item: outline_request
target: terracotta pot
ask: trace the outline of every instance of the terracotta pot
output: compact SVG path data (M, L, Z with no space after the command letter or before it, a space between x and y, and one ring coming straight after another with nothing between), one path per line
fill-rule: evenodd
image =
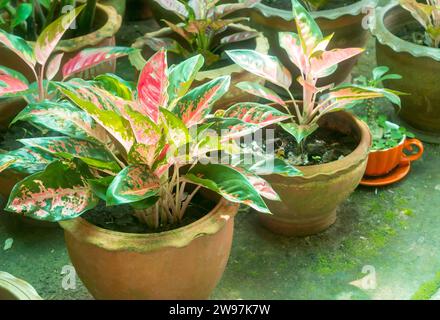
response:
M229 90L216 105L217 108L226 107L238 102L250 102L259 100L256 96L246 93L234 86L239 82L246 81L254 82L264 84L265 80L246 71L231 61L231 64L220 68L199 72L192 86L195 87L218 77L227 75L231 75L231 84ZM174 38L180 42L181 38L167 27L154 32L148 33L142 37L137 39L133 47L143 49L143 55L147 58L153 55L155 52L145 45L145 38L150 37L169 37ZM256 38L235 44L234 48L249 48L265 54L268 52L269 46L267 39L262 34ZM246 31L250 31L255 30L240 24L231 24L222 36L226 36L229 32ZM178 63L182 59L171 53L168 53L169 64Z
M325 36L335 33L332 40L329 48L365 47L368 35L368 31L363 26L369 7L374 6L375 1L363 0L354 4L335 9L312 12L312 15L318 24ZM287 67L295 79L299 76L299 72L297 68L289 59L284 49L279 46L278 33L283 31L296 32L296 27L291 11L277 9L260 3L248 11L251 18L251 25L255 28L264 33L269 40L271 54L277 56L281 61L283 65ZM357 61L357 56L339 64L338 68L335 73L319 80L318 85L327 85L333 83L338 84L344 81L349 75L353 67ZM297 91L301 88L294 80L290 90Z
M31 285L23 280L17 278L8 273L0 271L0 300L42 300L42 299Z
M409 13L398 5L394 3L386 7L377 9L375 22L372 26L372 31L376 38L376 53L378 65L385 65L390 68L390 72L400 74L403 78L397 81L384 81L384 87L408 93L410 94L401 96L402 106L399 116L408 124L418 130L440 134L440 98L438 87L440 80L440 49L422 46L401 39L394 34L405 26L418 23Z
M114 36L119 29L121 24L121 18L112 6L106 6L101 4L97 4L96 18L97 30L89 34L71 39L61 40L56 50L65 52L62 63L67 61L80 51L88 47L98 47L115 45L115 40ZM26 103L22 98L5 98L0 100L0 128L4 128L8 126L11 120L25 107ZM35 81L33 74L29 67L5 47L0 47L0 65L8 67L20 72L28 78L31 83ZM77 76L86 79L92 78L100 73L114 72L116 67L115 61L110 61L101 64L90 70L86 70ZM62 79L60 71L54 79L58 80Z
M125 0L103 0L99 3L106 5L110 5L114 7L119 15L123 18L125 17L127 5L127 1ZM128 1L131 2L130 0Z
M272 175L265 177L279 195L282 201L266 201L273 215L260 215L260 220L263 225L274 233L290 236L303 236L315 234L326 229L336 221L336 211L339 205L348 198L358 185L365 171L369 149L371 142L371 136L367 125L347 112L341 111L328 114L321 119L320 126L354 136L359 142L357 148L351 153L342 159L321 165L301 166L296 167L303 173L303 176L293 177L285 177L277 175Z
M229 257L233 233L234 218L239 206L222 199L214 209L201 219L187 226L167 232L148 234L133 234L110 231L94 226L81 218L60 222L65 231L65 238L70 258L81 280L93 296L98 299L207 299L222 276Z
M400 144L392 148L381 150L374 150L369 152L367 167L365 173L366 176L382 176L387 174L395 168L400 164L404 164L418 159L422 156L424 149L423 144L417 139L409 139L403 138ZM404 154L404 150L412 151L414 146L416 146L418 150L416 154L408 155Z

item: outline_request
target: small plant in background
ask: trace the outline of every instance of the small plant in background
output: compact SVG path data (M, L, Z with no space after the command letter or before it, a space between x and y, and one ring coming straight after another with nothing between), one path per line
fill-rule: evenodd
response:
M219 39L215 39L228 28L231 24L248 19L243 17L235 18L224 18L227 16L239 10L251 7L262 0L246 0L239 3L230 3L217 5L220 1L198 0L183 1L175 0L154 0L164 8L173 12L182 20L182 23L174 24L168 21L164 20L167 25L186 42L187 46L182 46L175 39L169 38L155 38L147 37L141 39L144 43L155 51L165 48L170 52L173 52L186 58L200 53L204 56L206 65L209 66L221 59L220 49L226 45L251 39L257 37L259 33L254 31L243 31L230 34Z
M51 98L54 94L50 89L50 80L54 79L61 67L63 53L57 53L53 54L59 41L76 18L85 7L85 5L76 8L73 12L60 17L43 30L39 36L34 47L32 47L22 38L6 32L0 29L0 43L9 49L28 65L34 76L35 82L30 84L26 77L17 71L0 65L0 97L23 96L28 102L35 101L41 101ZM62 75L64 79L68 78L79 72L89 69L105 61L111 60L126 55L135 51L135 49L122 47L102 47L95 49L85 49L68 61L62 67Z
M114 76L101 76L90 82L79 79L54 83L73 103L63 102L56 103L45 101L29 105L13 121L27 121L60 132L63 136L22 139L23 148L0 155L0 166L9 165L16 170L28 172L31 166L35 173L16 184L12 192L6 210L43 220L54 221L74 218L95 207L101 198L108 206L131 205L139 220L154 229L181 222L193 198L201 187L212 190L230 201L246 204L259 211L269 213L263 197L273 200L280 200L274 190L258 175L276 173L291 176L300 174L295 168L266 153L259 158L242 158L248 151L237 143L235 139L254 132L266 126L286 119L290 116L268 106L251 103L241 103L233 106L220 117L209 115L212 106L229 89L230 76L219 77L189 91L193 81L203 64L203 56L198 55L168 69L166 51L160 50L145 65L135 86ZM219 151L228 155L221 163L210 161Z
M77 2L74 0L35 0L36 1L26 0L22 1L18 0L4 0L0 2L0 28L10 33L19 35L29 41L33 41L37 39L39 34L53 22L63 15L74 9ZM95 17L96 5L96 0L87 0L83 11L79 17L75 30L72 31L72 36L78 36L83 35L91 31Z
M292 75L279 61L276 57L258 53L252 50L231 50L226 52L232 60L246 70L264 78L269 82L283 89L292 101L285 101L274 91L255 83L245 82L236 85L243 90L272 102L283 107L290 114L289 104L293 104L292 121L280 123L281 127L296 140L299 145L300 153L304 153L304 140L319 128L318 122L325 114L351 107L354 101L385 97L396 103L400 103L400 99L390 90L359 84L342 84L335 88L331 86L317 87L317 80L330 75L336 70L338 63L364 52L362 48L351 48L326 50L333 35L325 37L312 17L298 1L292 0L293 14L299 33L285 32L279 33L280 46L285 49L290 59L302 73L296 80L302 85L302 103L296 101L293 94L289 89L292 83Z
M438 48L440 44L440 0L426 0L425 3L419 2L415 0L399 0L400 4L404 9L408 10L415 19L422 25L425 30L424 41L425 44L431 47Z
M414 135L406 130L406 129L388 121L386 116L379 114L378 110L373 100L367 99L368 100L355 102L355 105L360 104L365 105L367 116L362 118L369 126L373 139L372 150L381 150L394 147L400 143L405 136L413 139ZM402 78L399 74L386 74L389 72L389 68L385 66L380 66L373 69L372 78L368 79L364 76L358 77L353 81L360 84L363 86L377 87L385 80L398 80ZM392 91L397 95L401 95L403 93ZM389 101L393 103L397 101L391 100Z

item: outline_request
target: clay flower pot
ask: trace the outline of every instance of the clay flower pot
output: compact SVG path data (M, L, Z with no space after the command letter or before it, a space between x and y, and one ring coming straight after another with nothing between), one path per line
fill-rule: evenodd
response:
M266 176L267 180L280 196L282 202L266 201L273 215L260 215L260 220L263 225L274 233L290 236L304 236L318 233L326 229L335 222L337 208L357 187L365 171L369 149L371 144L371 136L367 125L347 112L341 111L330 113L321 119L320 126L350 135L357 139L358 145L354 151L342 159L325 164L296 167L302 172L304 176L292 177L286 177L274 175Z
M167 232L144 234L131 234L106 230L95 226L80 218L59 223L65 231L65 238L70 258L80 278L91 294L98 299L207 299L222 276L229 257L233 235L234 217L238 209L238 205L221 199L215 208L205 216L192 224Z
M418 159L422 156L424 149L423 144L417 139L409 139L404 137L400 143L395 147L382 150L374 150L369 152L367 167L365 173L366 176L382 176L387 174L390 172L400 164L406 164L410 162ZM404 152L404 150L412 151L414 146L416 146L418 150L417 154L407 155Z
M218 77L229 75L231 76L231 84L229 90L216 105L216 107L228 107L233 104L239 102L250 102L259 100L255 96L247 93L234 86L239 82L248 81L264 85L264 79L247 72L231 61L229 65L215 69L199 72L195 80L192 85L193 88ZM167 37L174 38L180 42L183 40L176 33L167 27L154 32L148 33L142 37L137 39L132 46L143 50L143 56L147 58L151 57L155 52L146 45L144 38L151 37ZM253 49L263 54L267 54L269 47L268 40L261 34L257 37L237 44L238 48ZM254 31L256 30L240 24L232 24L227 29L235 32L240 31ZM168 53L169 64L180 62L178 57L172 53ZM223 34L225 37L227 34ZM184 43L180 43L184 46Z
M385 65L390 68L390 72L400 74L403 78L398 81L384 81L384 86L391 89L409 93L409 95L401 96L402 106L399 116L413 128L409 128L423 140L430 142L440 142L440 98L438 87L440 80L440 49L427 47L409 42L397 37L395 33L402 30L404 26L417 25L418 23L409 13L394 2L388 6L377 9L375 20L371 27L373 33L376 37L376 52L378 65ZM418 134L417 130L423 131L425 135Z
M31 285L23 280L17 278L8 273L0 271L0 300L42 300L42 299Z
M368 12L368 7L374 6L376 1L372 0L362 0L350 5L335 9L311 12L313 16L325 36L335 33L330 46L334 48L365 47L368 35L368 30L364 27ZM283 65L287 67L292 74L294 79L300 75L297 67L293 65L284 49L279 46L278 33L283 31L296 32L296 27L292 12L271 7L261 3L248 10L251 18L251 25L255 28L264 33L269 40L270 48L270 54L277 56L281 61ZM330 76L320 79L318 85L327 85L331 83L339 84L347 78L356 62L358 57L354 57L339 64L338 69ZM301 87L294 81L290 90L297 90Z
M91 33L86 35L70 39L61 40L56 50L65 52L62 63L66 62L81 50L90 47L102 47L115 45L115 38L114 36L121 26L122 18L117 13L114 7L100 4L97 4L96 11L96 25L98 29ZM0 128L7 128L11 120L27 105L23 98L0 98ZM6 48L0 46L0 65L11 68L20 72L28 78L31 82L35 81L34 76L28 66ZM109 61L101 64L90 70L86 70L77 76L85 79L92 78L100 73L114 72L117 64L113 61ZM60 80L60 71L55 78L55 80Z

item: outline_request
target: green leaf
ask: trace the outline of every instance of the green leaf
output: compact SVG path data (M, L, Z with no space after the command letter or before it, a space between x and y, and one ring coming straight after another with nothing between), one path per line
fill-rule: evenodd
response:
M40 150L36 148L28 147L23 147L18 149L10 151L6 153L0 153L0 165L4 165L12 160L13 162L9 164L8 169L27 174L32 174L44 170L49 163L56 159L54 156Z
M280 123L280 126L288 133L292 135L295 139L297 143L300 143L318 129L319 126L315 123L312 123L308 125L299 125L295 123L291 122L287 122L289 123Z
M101 200L106 201L106 193L109 186L115 178L112 176L107 176L107 177L96 179L88 179L88 182L91 188L95 195L101 199Z
M108 206L137 202L156 195L159 191L160 187L160 180L146 165L140 164L134 164L136 165L131 165L123 169L114 179L107 190L106 197L107 204Z
M253 208L258 211L265 213L271 213L258 192L244 175L238 171L228 166L219 164L207 164L209 165L196 164L184 177L188 181L216 192L229 201L237 203L243 203Z
M8 211L22 214L29 217L39 220L52 221L58 221L72 219L93 208L97 205L99 199L94 195L86 180L92 176L86 165L79 161L71 162L54 161L46 167L44 171L33 174L16 184L11 193L6 209Z
M11 22L11 25L13 28L17 26L28 19L32 12L32 4L30 3L23 3L19 4L16 10L16 13Z
M108 74L99 75L94 78L94 83L101 88L106 90L111 93L123 99L128 100L132 100L133 96L133 92L135 89L134 83L127 81L114 74L106 73Z
M16 54L27 64L33 69L35 67L36 61L33 50L28 44L25 40L19 37L8 33L1 29L0 30L0 42Z
M385 66L377 66L379 67L375 67L372 72L374 81L375 80L380 80L381 77L389 71L389 67Z
M322 33L318 25L312 17L310 13L296 0L292 0L292 11L294 16L299 38L304 52L308 55L312 53L317 44L323 39Z
M165 119L164 127L165 133L168 137L168 142L178 148L190 142L190 135L187 127L184 122L171 112L165 109L161 108L160 111Z

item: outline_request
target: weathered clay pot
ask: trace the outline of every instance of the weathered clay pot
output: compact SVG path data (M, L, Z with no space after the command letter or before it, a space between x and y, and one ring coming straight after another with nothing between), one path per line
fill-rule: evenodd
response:
M423 144L419 140L415 139L407 139L404 137L399 145L395 146L395 147L382 150L374 150L370 151L368 158L367 167L365 173L366 176L382 176L387 174L395 168L400 164L404 164L418 159L422 156L424 149ZM416 154L406 155L404 152L404 150L412 151L414 146L416 146L418 150Z
M0 300L42 300L42 299L31 285L23 280L17 278L8 273L0 271Z
M377 9L375 22L372 26L372 31L376 38L376 52L378 65L385 65L390 68L390 72L400 74L403 78L398 81L384 81L385 87L410 94L401 96L402 108L399 115L407 124L419 130L429 133L440 134L440 98L438 85L440 81L440 49L422 46L401 39L394 34L406 25L419 24L407 11L395 3L385 7ZM424 140L423 136L419 137Z
M234 218L239 206L222 199L214 209L201 219L191 224L181 228L166 232L147 234L132 234L110 231L92 225L82 218L60 222L65 231L65 238L70 258L80 278L91 294L98 299L204 299L208 298L223 274L230 252L233 233Z
M195 87L218 77L227 75L231 75L231 84L229 90L216 105L216 107L227 107L238 102L247 102L256 101L258 98L235 87L236 84L243 81L249 81L264 84L265 80L246 71L231 61L231 64L220 68L199 72L192 86ZM142 37L137 39L133 47L143 49L143 57L150 58L155 52L145 45L145 38L150 37L169 37L174 38L180 42L182 41L180 37L169 28L167 27L154 32L148 33ZM269 44L266 38L262 34L256 38L236 44L231 48L249 48L265 54L268 52ZM240 24L231 24L222 36L226 36L230 31L250 31L255 30ZM168 53L169 64L177 63L182 59L171 53Z
M97 4L96 17L96 22L97 30L89 34L71 39L62 40L57 47L57 50L65 52L62 63L67 61L80 51L88 47L98 47L115 45L115 40L114 36L119 29L122 21L121 17L112 6ZM8 126L13 117L26 106L25 100L18 98L0 98L0 128L4 128ZM16 55L11 53L7 48L0 46L0 64L18 71L25 75L31 82L35 81L33 74L27 65L19 59ZM99 74L109 72L114 72L116 65L115 61L110 61L101 64L90 70L86 70L77 76L86 79L91 78ZM60 80L61 76L60 71L55 78Z
M335 9L312 12L312 15L318 24L325 36L335 33L331 42L329 48L365 47L368 35L368 30L363 25L369 8L375 5L375 0L361 0L354 4ZM263 32L269 40L271 54L277 56L293 75L293 79L296 79L299 74L297 67L290 61L284 49L279 46L278 33L283 31L296 32L296 27L292 12L271 7L260 3L248 10L251 18L251 25L258 30ZM338 69L331 75L322 79L317 83L320 85L326 85L332 83L338 84L344 81L349 75L356 62L358 57L354 57L339 64ZM290 90L298 91L300 87L294 80Z
M367 162L368 152L371 142L371 136L367 125L347 112L340 111L328 114L321 119L320 126L354 136L359 142L357 148L350 154L342 159L321 165L301 166L296 167L303 173L303 176L293 177L285 177L277 175L270 175L265 178L280 196L282 202L267 201L268 206L273 215L260 215L260 221L267 228L275 233L290 236L304 236L318 233L326 229L335 222L337 208L355 189L363 176Z

